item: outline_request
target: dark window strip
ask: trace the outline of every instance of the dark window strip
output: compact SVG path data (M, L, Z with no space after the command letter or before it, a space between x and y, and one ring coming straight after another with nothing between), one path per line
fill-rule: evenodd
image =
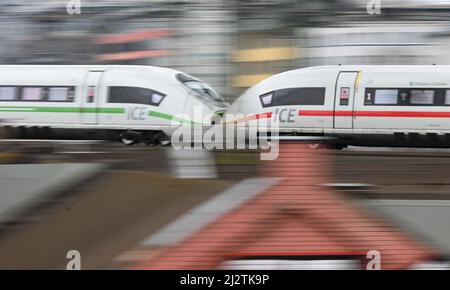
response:
M302 87L300 88L287 88L274 91L266 93L260 96L260 102L263 107L282 106L293 105L291 106L304 105L325 105L325 87ZM266 97L271 94L272 94L271 102L264 102L262 99Z
M364 96L364 106L400 106L423 107L446 106L450 106L450 102L446 104L446 95L448 90L450 95L450 88L426 88L422 87L406 88L398 88L388 87L384 88L379 87L375 88L366 88ZM415 90L430 91L434 91L434 98L432 104L428 104L412 103L411 91ZM378 90L397 90L396 102L395 104L385 103L376 103L376 99L375 92ZM370 93L370 98L368 97Z
M36 85L19 86L13 85L1 85L0 88L4 87L11 88L15 88L15 95L13 100L0 100L0 102L39 102L62 103L71 103L75 101L76 86L65 86L57 85L53 86L49 85L44 86ZM68 88L68 96L72 96L66 100L49 100L49 94L50 88ZM41 99L37 100L29 100L23 99L23 92L25 88L38 88L42 89Z
M108 103L126 103L141 104L146 105L159 106L166 96L166 95L157 91L150 89L140 87L122 86L110 86L108 89ZM159 95L160 99L155 101L155 94Z

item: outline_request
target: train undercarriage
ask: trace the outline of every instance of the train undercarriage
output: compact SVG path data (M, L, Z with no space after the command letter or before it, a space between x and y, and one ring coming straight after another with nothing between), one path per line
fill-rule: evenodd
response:
M33 139L56 139L89 140L100 140L119 141L126 145L145 144L151 146L155 146L159 145L166 146L170 144L170 137L161 131L129 130L86 129L58 129L47 127L3 126L3 130L2 138ZM311 140L310 148L324 148L341 149L351 146L392 147L409 147L432 148L450 148L450 133L444 134L427 133L423 134L415 133L394 133L390 134L332 134L310 133L286 133L280 134L282 141L284 136L309 137L317 137L317 141Z
M170 144L170 138L163 131L146 131L124 130L89 129L58 129L47 127L40 127L36 126L30 127L20 126L16 127L4 126L3 129L3 138L32 139L49 139L90 140L100 140L119 141L126 145L133 145L141 143L151 146L161 145L164 146Z

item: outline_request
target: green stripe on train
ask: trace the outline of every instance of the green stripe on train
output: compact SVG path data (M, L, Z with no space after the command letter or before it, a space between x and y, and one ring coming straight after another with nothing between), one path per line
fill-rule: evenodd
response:
M34 112L57 113L92 113L115 114L120 114L125 113L125 108L110 108L106 107L94 108L68 107L43 107L35 106L37 107L14 106L0 106L0 112ZM196 124L201 125L201 123L192 121L188 119L181 118L176 116L160 112L154 111L149 111L148 116L153 117L159 118L172 121L172 120L177 122L182 123Z
M110 113L114 114L125 113L125 109L123 108L98 108L98 113ZM83 111L83 113L86 112L90 113L91 111L91 109L94 113L96 108L84 108ZM88 109L87 111L85 110Z
M194 125L194 124L201 125L202 123L191 121L191 120L178 117L168 114L155 111L149 111L148 115L152 117L155 117L168 120L175 121L181 123L188 123Z

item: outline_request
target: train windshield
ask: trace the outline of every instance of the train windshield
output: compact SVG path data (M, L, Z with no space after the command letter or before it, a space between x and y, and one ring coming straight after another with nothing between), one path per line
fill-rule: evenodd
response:
M198 94L199 96L208 101L212 101L218 103L225 103L224 99L210 86L207 84L197 79L195 79L186 75L182 74L178 74L176 78L186 86Z

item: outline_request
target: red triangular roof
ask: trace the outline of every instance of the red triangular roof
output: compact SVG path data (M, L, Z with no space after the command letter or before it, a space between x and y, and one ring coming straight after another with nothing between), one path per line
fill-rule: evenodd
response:
M212 269L218 267L222 261L238 256L259 255L288 255L359 254L364 255L370 250L378 250L381 254L382 269L402 269L420 261L432 259L436 253L431 249L414 240L411 236L364 212L350 200L342 195L319 185L329 181L328 174L330 163L327 153L320 150L310 150L304 144L282 144L279 159L264 164L264 175L283 178L279 184L262 193L239 208L229 213L195 233L178 245L170 247L158 256L137 266L141 269Z

